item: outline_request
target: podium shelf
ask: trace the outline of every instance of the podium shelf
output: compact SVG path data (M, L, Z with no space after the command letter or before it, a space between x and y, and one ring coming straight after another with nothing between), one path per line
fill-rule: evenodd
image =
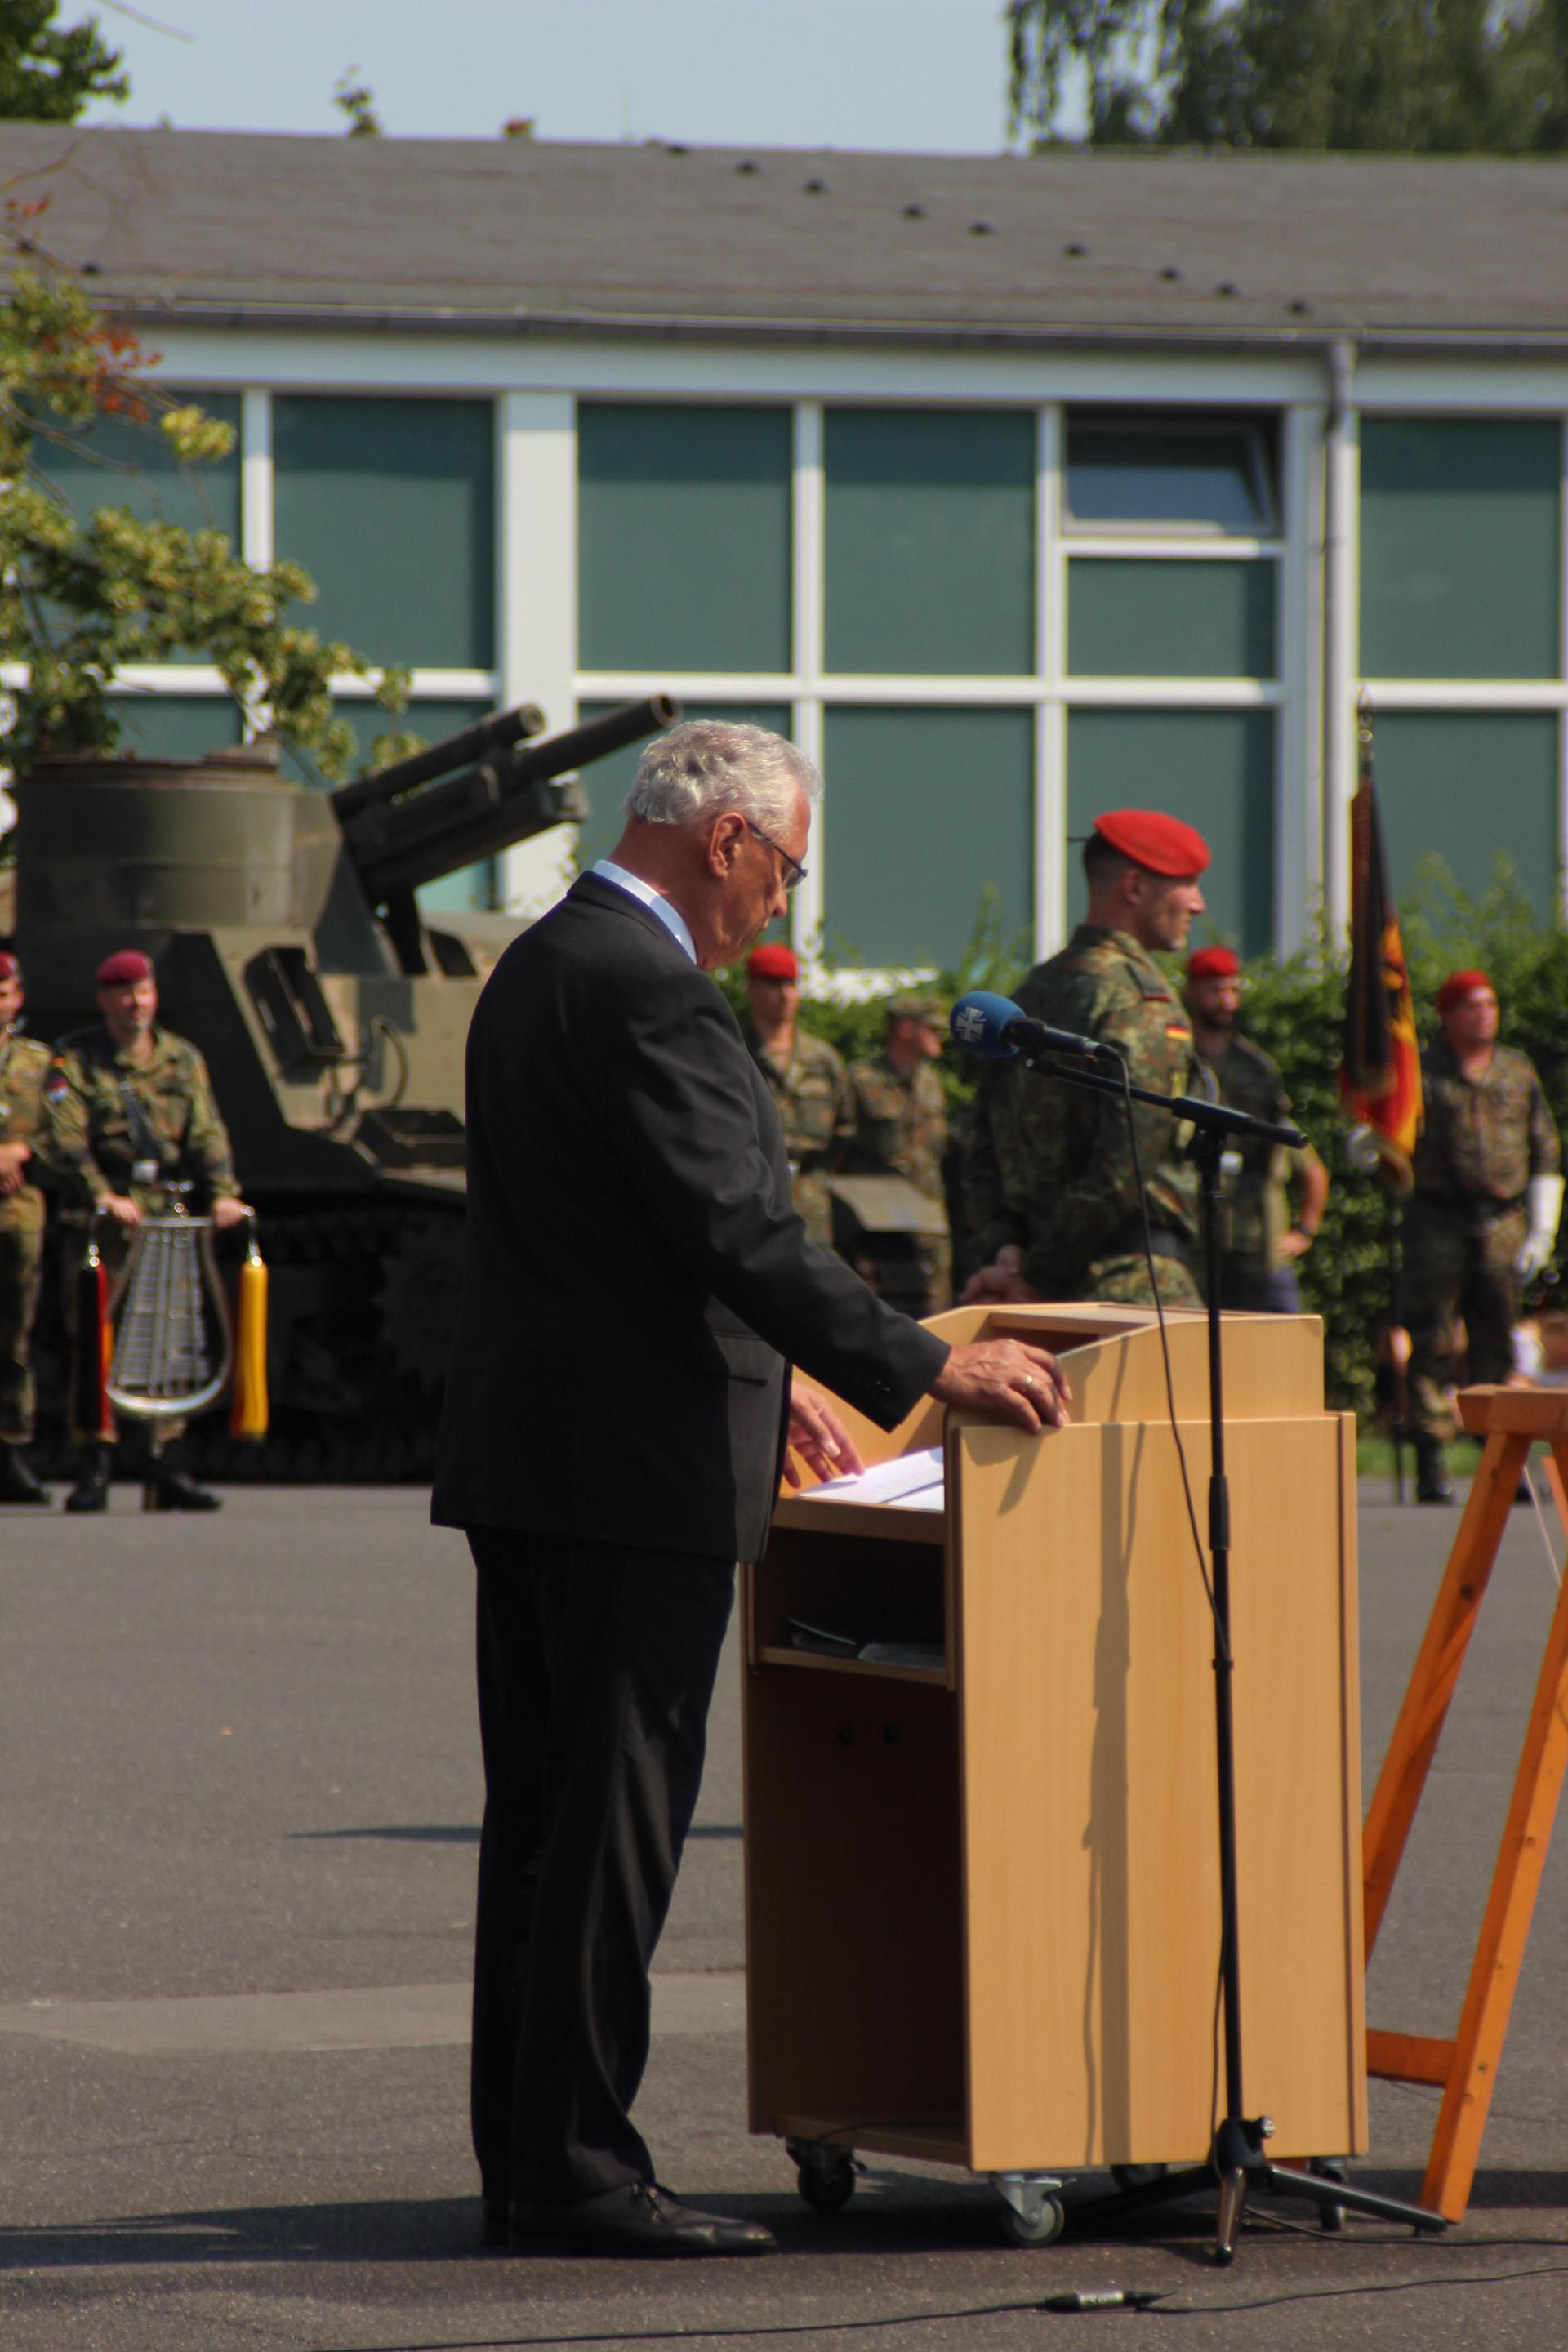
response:
M946 1665L927 1667L887 1664L789 1647L763 1644L754 1652L757 1665L778 1666L843 1675L849 1674L882 1680L901 1681L943 1687L950 1684Z
M826 2141L847 2152L862 2151L968 2168L970 2161L969 2142L964 2120L957 2116L931 2119L876 2121L829 2116L781 2115L770 2127L779 2137L803 2142Z

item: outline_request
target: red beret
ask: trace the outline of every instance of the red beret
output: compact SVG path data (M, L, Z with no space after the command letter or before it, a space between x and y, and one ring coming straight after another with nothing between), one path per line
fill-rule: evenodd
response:
M1208 946L1194 951L1188 959L1185 969L1188 981L1236 977L1241 971L1240 960L1234 950L1223 946Z
M142 950L125 950L112 954L100 964L95 974L95 987L101 988L153 979L154 975L152 961Z
M1142 867L1168 878L1183 878L1201 874L1210 864L1210 852L1205 839L1194 828L1163 813L1134 808L1108 812L1096 818L1092 832L1110 847Z
M748 959L746 970L749 978L794 981L798 979L798 961L793 950L781 943L768 943L755 949Z
M1486 972L1477 970L1462 970L1452 974L1444 982L1436 995L1436 1005L1440 1013L1444 1013L1474 992L1483 989L1495 992L1492 981Z
M0 950L0 982L21 978L21 968L17 958L12 952Z

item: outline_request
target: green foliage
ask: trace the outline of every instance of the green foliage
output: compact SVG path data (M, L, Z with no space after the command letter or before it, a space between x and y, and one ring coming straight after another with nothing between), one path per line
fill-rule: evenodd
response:
M382 136L383 126L374 110L374 91L367 86L353 79L359 68L350 66L334 87L333 103L349 122L347 135L353 139Z
M314 584L298 564L249 567L217 530L190 530L108 505L78 516L37 461L52 446L75 449L102 416L168 441L188 467L221 459L233 445L231 429L156 389L149 356L132 335L105 324L71 275L35 258L16 267L0 316L0 660L26 667L5 756L22 773L42 751L111 751L122 731L110 702L116 673L127 666L196 656L215 665L253 728L268 723L290 743L310 751L326 775L341 776L354 757L354 735L332 709L333 675L373 675L363 657L301 625L290 610L314 599ZM13 252L34 253L37 205L11 209L6 225ZM376 697L390 709L403 707L406 673L382 673Z
M1424 152L1541 153L1568 147L1568 0L1383 0L1370 7L1364 0L1011 0L1007 7L1012 121L1049 141L1068 77L1080 74L1087 84L1088 143Z
M67 28L55 25L58 0L5 0L0 11L0 119L73 122L93 98L125 100L131 84L121 68L121 56L107 46L94 18Z

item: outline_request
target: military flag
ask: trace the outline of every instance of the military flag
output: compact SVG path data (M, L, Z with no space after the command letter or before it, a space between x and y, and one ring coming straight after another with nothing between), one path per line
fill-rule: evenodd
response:
M1411 1158L1424 1115L1421 1067L1411 990L1397 916L1390 898L1372 767L1370 721L1363 717L1362 776L1352 806L1351 963L1340 1086L1342 1107L1353 1121L1369 1130L1385 1171L1402 1190L1408 1188Z

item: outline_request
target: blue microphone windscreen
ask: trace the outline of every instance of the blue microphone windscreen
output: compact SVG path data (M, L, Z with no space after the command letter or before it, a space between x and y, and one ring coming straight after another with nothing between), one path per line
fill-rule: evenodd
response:
M1006 1040L1005 1033L1009 1024L1023 1017L1020 1007L1013 1001L991 991L972 991L954 1004L950 1022L951 1034L958 1044L982 1058L1007 1058L1016 1055L1017 1048Z

